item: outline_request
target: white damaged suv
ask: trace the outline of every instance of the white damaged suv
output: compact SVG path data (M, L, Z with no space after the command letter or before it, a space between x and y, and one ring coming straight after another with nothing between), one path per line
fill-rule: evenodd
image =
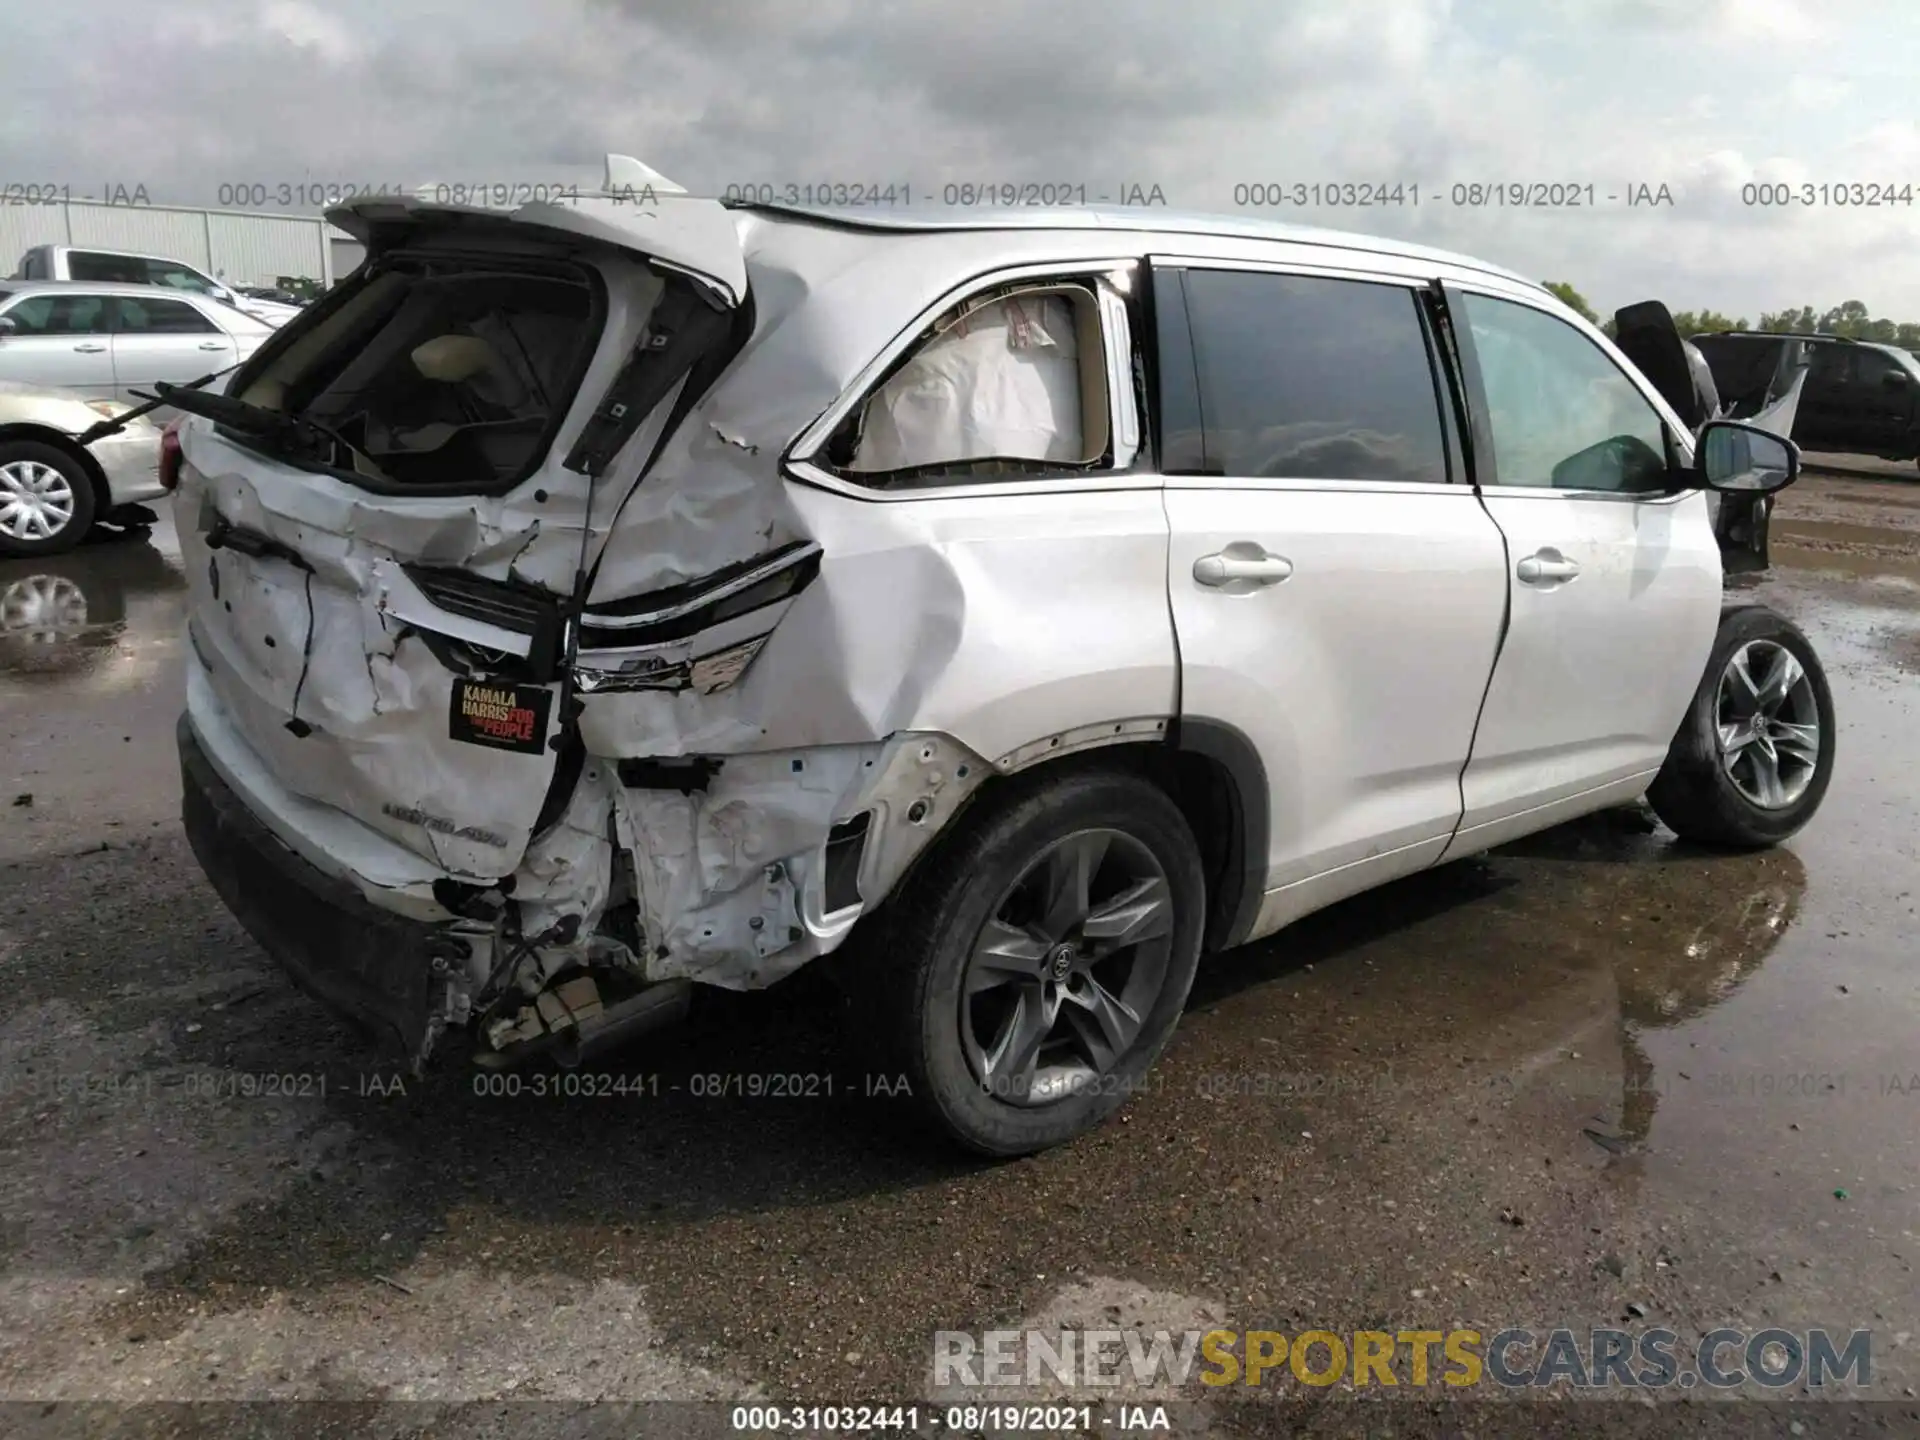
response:
M1027 1152L1083 1132L1120 1104L1171 1035L1202 952L1238 946L1351 893L1643 794L1682 836L1748 846L1789 836L1818 806L1832 765L1833 709L1817 659L1795 627L1761 608L1723 608L1723 574L1764 563L1767 496L1796 475L1794 447L1762 429L1706 419L1660 368L1687 375L1678 337L1651 327L1646 371L1532 282L1470 259L1362 237L1155 211L828 214L701 200L614 156L603 195L502 213L383 199L334 213L368 248L365 267L277 332L218 394L168 388L184 419L166 461L191 591L188 702L180 727L186 833L223 900L306 991L386 1036L416 1067L454 1031L483 1065L544 1053L564 1063L676 1017L693 985L762 988L837 949L928 1111L961 1142L994 1155Z

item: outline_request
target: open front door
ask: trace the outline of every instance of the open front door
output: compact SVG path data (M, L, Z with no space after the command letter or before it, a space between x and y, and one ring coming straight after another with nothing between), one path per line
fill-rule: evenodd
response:
M1707 421L1721 416L1721 406L1710 368L1701 352L1681 337L1666 305L1656 300L1620 308L1615 317L1615 343L1695 432ZM1715 494L1708 497L1725 576L1752 573L1768 567L1768 534L1772 496ZM1795 373L1770 387L1768 404L1749 421L1788 439L1804 378L1804 363Z

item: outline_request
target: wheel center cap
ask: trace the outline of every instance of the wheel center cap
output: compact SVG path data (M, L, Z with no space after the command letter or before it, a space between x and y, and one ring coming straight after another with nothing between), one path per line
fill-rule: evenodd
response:
M1055 947L1049 955L1048 964L1048 973L1051 979L1057 982L1065 980L1072 968L1077 953L1074 946L1064 943Z

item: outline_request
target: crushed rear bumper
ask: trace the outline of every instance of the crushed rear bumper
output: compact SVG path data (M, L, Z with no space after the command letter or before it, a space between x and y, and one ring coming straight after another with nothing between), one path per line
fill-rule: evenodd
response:
M442 1013L434 963L460 942L440 927L379 910L346 882L329 877L286 846L249 811L208 760L186 714L177 729L183 784L182 816L189 844L213 887L248 932L279 963L299 989L364 1028L416 1068L438 1034L432 1018Z

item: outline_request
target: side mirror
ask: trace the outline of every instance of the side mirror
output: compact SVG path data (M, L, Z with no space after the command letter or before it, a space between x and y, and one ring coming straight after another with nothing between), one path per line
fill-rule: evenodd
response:
M17 333L18 328L18 321L11 317L5 316L0 316L0 340Z
M1800 449L1793 442L1752 425L1736 421L1715 420L1703 426L1698 436L1696 469L1697 481L1706 488L1729 494L1764 495L1782 490L1798 478Z
M1883 385L1891 389L1902 389L1908 387L1910 383L1910 377L1906 372L1899 370L1890 370L1883 375Z

